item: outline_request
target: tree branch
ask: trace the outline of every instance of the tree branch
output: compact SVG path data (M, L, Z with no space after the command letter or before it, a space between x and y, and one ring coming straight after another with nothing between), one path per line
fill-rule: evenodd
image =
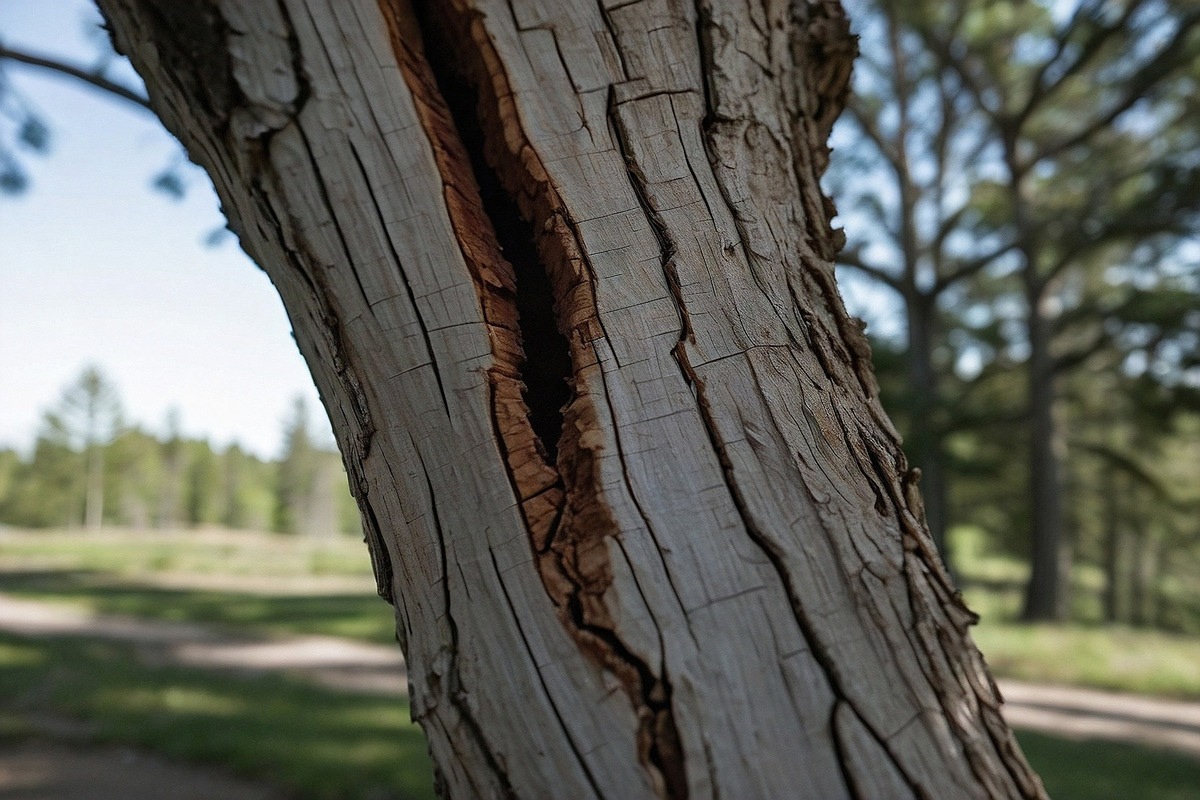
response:
M1048 146L1036 154L1024 168L1029 169L1039 162L1056 156L1087 141L1098 132L1110 126L1119 117L1127 111L1152 88L1166 78L1174 68L1190 63L1190 56L1181 46L1193 29L1200 24L1200 12L1195 12L1184 19L1170 42L1163 46L1155 57L1141 67L1129 82L1126 94L1106 112L1066 138Z
M1187 510L1191 504L1187 501L1176 496L1167 485L1133 457L1118 451L1113 447L1073 437L1069 444L1072 448L1088 452L1107 461L1117 468L1122 470L1142 483L1169 506L1176 510Z
M965 88L981 112L1003 133L1007 130L1006 121L1000 110L990 108L985 96L986 89L963 61L956 57L949 42L939 38L935 32L924 27L918 27L917 31L925 44L935 56L942 67L951 71Z
M857 94L852 96L847 105L847 110L851 118L856 122L866 138L873 144L878 152L893 166L899 157L892 144L878 126L869 111L863 107Z
M904 295L904 288L900 280L896 277L879 268L869 264L862 260L860 253L854 250L845 250L838 254L835 263L855 269L891 288L899 294Z
M992 263L998 258L1016 247L1016 242L1007 242L962 264L952 272L938 279L931 290L931 294L936 296L954 284L977 273Z
M1053 361L1053 370L1056 375L1065 373L1081 365L1112 342L1111 338L1101 327L1089 342L1081 345L1073 350L1057 355Z
M1191 232L1189 228L1175 220L1169 219L1162 222L1146 222L1142 223L1118 221L1106 227L1100 232L1081 241L1072 242L1071 247L1065 250L1045 274L1039 276L1043 285L1053 280L1067 268L1089 254L1106 245L1122 241L1145 241L1152 237L1166 234L1184 236Z
M1101 26L1083 43L1077 56L1054 81L1048 84L1044 83L1046 75L1065 53L1073 35L1088 18L1089 14L1095 14L1100 3L1091 4L1082 3L1057 37L1057 49L1053 56L1042 63L1033 81L1030 96L1025 106L1017 115L1018 124L1023 125L1039 104L1091 62L1111 37L1123 30L1136 11L1144 4L1146 0L1133 0L1125 8L1117 21L1110 25Z
M101 74L45 57L9 48L0 44L0 61L8 60L43 69L71 77L132 103L146 110L152 110L148 100L145 96L123 85L110 80Z

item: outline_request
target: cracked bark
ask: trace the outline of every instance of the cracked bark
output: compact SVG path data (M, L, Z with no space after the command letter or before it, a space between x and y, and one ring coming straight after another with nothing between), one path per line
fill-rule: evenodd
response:
M393 602L409 668L414 715L426 730L444 793L466 797L1034 797L1043 795L998 712L1000 699L966 631L971 621L928 541L915 482L876 398L865 343L835 291L830 260L841 242L817 182L829 155L824 142L843 102L854 48L837 2L471 0L405 1L100 0L118 43L146 79L154 108L212 176L234 231L279 289L336 430L365 521L381 594Z

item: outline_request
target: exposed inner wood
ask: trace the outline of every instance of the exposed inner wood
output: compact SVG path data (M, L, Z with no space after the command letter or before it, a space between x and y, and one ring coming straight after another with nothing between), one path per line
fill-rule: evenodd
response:
M528 142L503 78L504 70L480 22L465 5L381 0L401 67L435 151L446 188L446 202L467 262L475 277L497 364L490 371L494 422L529 531L539 573L569 632L596 661L620 679L637 712L639 756L664 797L681 798L688 794L682 752L671 711L669 683L621 641L603 599L613 579L605 539L620 533L603 499L591 456L598 424L591 396L573 389L581 372L597 369L591 342L600 334L589 273L567 214Z

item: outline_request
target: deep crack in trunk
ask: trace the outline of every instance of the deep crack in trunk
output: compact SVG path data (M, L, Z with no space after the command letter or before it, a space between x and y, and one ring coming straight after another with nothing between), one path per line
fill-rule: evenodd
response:
M618 678L632 702L638 722L638 756L663 797L685 798L688 790L682 749L672 712L670 682L622 639L603 599L613 580L606 541L620 533L601 494L595 463L600 422L593 397L582 390L586 374L599 371L592 341L602 335L594 304L592 278L573 223L524 136L512 99L494 85L499 64L488 62L489 44L478 21L453 4L416 3L411 11L397 0L380 0L392 26L392 39L443 175L450 218L463 241L462 252L475 281L489 329L495 365L489 371L493 427L528 529L535 564L565 627L583 651ZM472 46L474 60L461 56Z

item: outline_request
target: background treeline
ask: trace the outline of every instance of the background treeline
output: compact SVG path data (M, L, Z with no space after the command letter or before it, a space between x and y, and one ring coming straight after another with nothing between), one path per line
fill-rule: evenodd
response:
M1200 3L1134 0L912 2L908 0L847 2L861 37L854 96L836 134L830 182L850 238L840 261L845 290L855 311L869 318L884 401L904 433L910 456L920 467L932 534L970 584L970 555L980 547L1024 560L1020 613L1025 620L1106 620L1196 630L1200 597Z
M234 444L217 450L206 440L184 436L178 412L171 414L163 434L124 421L117 390L96 367L89 367L65 390L56 404L45 413L33 448L27 457L14 450L0 450L0 523L24 528L118 526L139 529L175 530L188 527L213 526L317 536L359 532L356 506L348 491L340 455L316 443L305 404L297 399L282 429L283 445L278 460L264 460Z

